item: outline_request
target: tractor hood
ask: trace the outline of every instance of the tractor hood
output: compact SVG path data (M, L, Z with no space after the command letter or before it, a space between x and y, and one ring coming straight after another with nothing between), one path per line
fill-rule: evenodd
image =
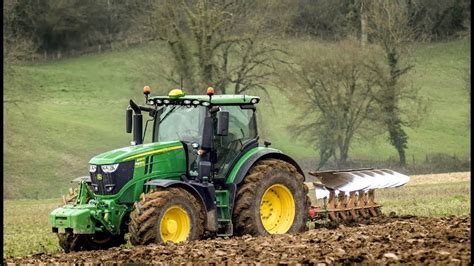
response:
M167 142L163 142L143 144L134 146L125 147L106 152L98 155L92 158L89 162L91 164L103 165L106 164L113 164L121 162L133 160L144 156L149 155L167 152L173 150L183 149L183 144L179 141L171 141Z

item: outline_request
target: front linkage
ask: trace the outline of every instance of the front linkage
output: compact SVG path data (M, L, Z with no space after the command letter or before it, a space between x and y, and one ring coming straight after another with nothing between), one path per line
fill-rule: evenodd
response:
M55 209L50 215L53 233L64 234L68 233L77 234L84 234L107 233L114 235L119 235L124 233L121 226L124 216L131 210L125 205L117 204L115 200L101 199L97 198L91 191L89 187L85 181L81 181L78 194L76 200L71 202L66 202L66 205L61 208Z

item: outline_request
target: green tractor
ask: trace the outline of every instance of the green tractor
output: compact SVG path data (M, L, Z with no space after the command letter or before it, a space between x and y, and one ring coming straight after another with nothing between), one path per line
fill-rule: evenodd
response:
M52 211L50 218L53 233L57 233L60 245L66 252L84 250L105 249L125 243L125 234L129 232L131 245L141 245L170 241L177 242L195 240L205 236L260 235L295 233L305 231L310 201L303 171L294 160L279 150L268 147L271 143L265 141L260 146L255 113L259 97L244 95L214 95L214 90L209 88L206 95L185 95L181 89L172 90L168 96L150 96L150 87L144 86L146 106L140 106L131 100L126 112L126 131L133 134L132 146L117 149L97 155L90 160L89 176L74 179L81 184L71 198L65 200L65 205ZM145 124L142 119L148 114Z

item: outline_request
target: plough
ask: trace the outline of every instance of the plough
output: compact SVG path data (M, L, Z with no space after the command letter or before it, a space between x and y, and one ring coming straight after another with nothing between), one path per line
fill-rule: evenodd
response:
M317 178L317 182L306 183L310 190L314 190L315 201L321 204L311 206L309 212L309 216L311 220L328 219L335 222L356 220L360 217L367 218L381 215L381 205L375 202L375 189L400 187L407 183L410 179L410 177L394 171L385 169L362 168L364 169L335 170L325 171L313 171L308 173Z

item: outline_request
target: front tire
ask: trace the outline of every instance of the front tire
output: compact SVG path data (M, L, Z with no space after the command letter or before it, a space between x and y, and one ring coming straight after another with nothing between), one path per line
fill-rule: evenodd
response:
M133 245L144 245L152 243L163 243L169 241L177 243L178 242L196 240L202 237L204 230L204 213L201 205L193 195L183 189L175 188L170 188L165 190L153 191L146 194L142 194L140 201L135 203L134 210L130 214L131 219L129 224L130 240Z
M65 233L63 234L58 234L59 242L60 247L67 253L75 251L105 250L114 247L118 247L126 242L123 234L119 235L112 235L107 233L81 234Z
M266 159L258 162L250 169L247 175L237 190L234 210L233 213L233 221L236 235L242 235L246 234L255 235L262 235L303 232L306 228L306 224L310 202L309 196L307 196L308 189L304 183L304 177L298 172L294 166L284 161L276 159Z

